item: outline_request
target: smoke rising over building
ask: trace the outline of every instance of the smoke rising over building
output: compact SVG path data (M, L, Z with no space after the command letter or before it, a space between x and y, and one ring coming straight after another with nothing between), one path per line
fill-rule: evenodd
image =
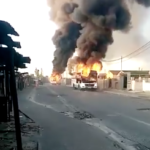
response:
M100 60L100 59L105 58L108 47L110 45L114 42L113 37L113 31L121 31L124 33L128 33L132 27L131 16L127 4L125 0L60 0L48 0L48 4L51 9L50 15L52 20L60 27L55 33L52 40L56 48L55 53L54 51L53 70L54 72L63 73L68 63L69 69L75 63L82 62L85 64L93 63ZM136 2L146 7L150 6L150 0L133 0L129 3ZM77 47L78 56L74 58L76 60L72 61L72 55Z

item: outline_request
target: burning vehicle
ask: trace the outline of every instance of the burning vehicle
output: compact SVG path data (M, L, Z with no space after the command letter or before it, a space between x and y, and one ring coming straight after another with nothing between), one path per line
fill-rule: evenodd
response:
M86 77L82 76L82 73L78 73L76 74L76 78L74 79L72 79L72 84L74 89L81 89L79 90L86 89L95 89L96 90L98 88L97 83L97 72L92 70L91 70L88 76L89 77Z
M86 65L85 65L81 63L77 64L74 75L75 77L76 78L72 79L72 85L74 89L81 89L79 90L86 89L91 89L96 90L98 88L97 83L98 74L101 70L102 69L102 65L100 61L98 61L92 64Z
M52 73L52 75L50 77L50 83L54 85L60 85L61 83L61 75L56 73Z
M91 75L95 74L96 75L99 71L92 69L93 64L101 64L101 60L105 58L109 49L110 45L112 45L114 41L113 37L113 33L117 31L124 33L128 33L132 27L131 19L132 17L129 10L128 6L136 2L141 5L148 7L150 6L149 0L135 0L131 1L121 0L60 0L48 0L48 5L51 9L49 14L52 21L56 23L58 28L55 32L52 41L56 48L54 52L54 58L52 62L53 66L53 72L58 72L56 73L61 74L66 70L66 66L69 71L70 75L75 76L75 86L80 85L80 87L85 86L85 81L89 84L94 84L96 88L96 78L91 82ZM76 67L81 68L74 72L74 66L78 66ZM77 56L73 57L76 52ZM56 80L51 80L56 82Z

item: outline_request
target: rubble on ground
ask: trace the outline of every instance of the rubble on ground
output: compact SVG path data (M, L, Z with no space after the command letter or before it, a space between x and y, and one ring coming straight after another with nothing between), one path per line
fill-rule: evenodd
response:
M20 113L21 132L22 137L23 149L24 150L37 150L38 145L37 138L40 129L38 125L30 119L28 118L24 115ZM0 123L0 150L16 150L16 140L15 136L16 136L15 132L15 128L14 117L15 116L11 115L10 120L10 122L2 123Z
M78 111L74 113L74 118L81 120L86 119L93 118L95 117L91 114L85 111Z

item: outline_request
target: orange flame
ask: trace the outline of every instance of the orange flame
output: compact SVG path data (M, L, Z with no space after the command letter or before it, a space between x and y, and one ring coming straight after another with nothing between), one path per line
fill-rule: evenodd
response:
M77 64L77 69L76 67L77 70L76 71L77 73L81 73L82 76L87 77L89 76L91 70L96 71L97 71L98 74L102 69L102 66L100 62L95 62L95 63L87 65L86 65L82 63Z
M91 68L91 70L93 70L99 72L102 70L102 66L100 62L99 63L97 62L93 64Z
M81 73L83 69L84 66L86 66L82 63L78 63L80 64L77 64L77 68L76 69L78 73Z
M106 75L106 77L112 79L113 77L113 75L109 70Z
M50 77L50 81L52 81L59 82L61 79L61 75L56 73L52 73Z
M81 75L85 77L88 77L91 69L90 66L84 66L82 69Z

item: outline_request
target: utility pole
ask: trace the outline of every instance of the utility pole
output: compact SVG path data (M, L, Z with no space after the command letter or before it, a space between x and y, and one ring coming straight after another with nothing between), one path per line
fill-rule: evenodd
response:
M122 55L121 57L121 73L122 71Z

